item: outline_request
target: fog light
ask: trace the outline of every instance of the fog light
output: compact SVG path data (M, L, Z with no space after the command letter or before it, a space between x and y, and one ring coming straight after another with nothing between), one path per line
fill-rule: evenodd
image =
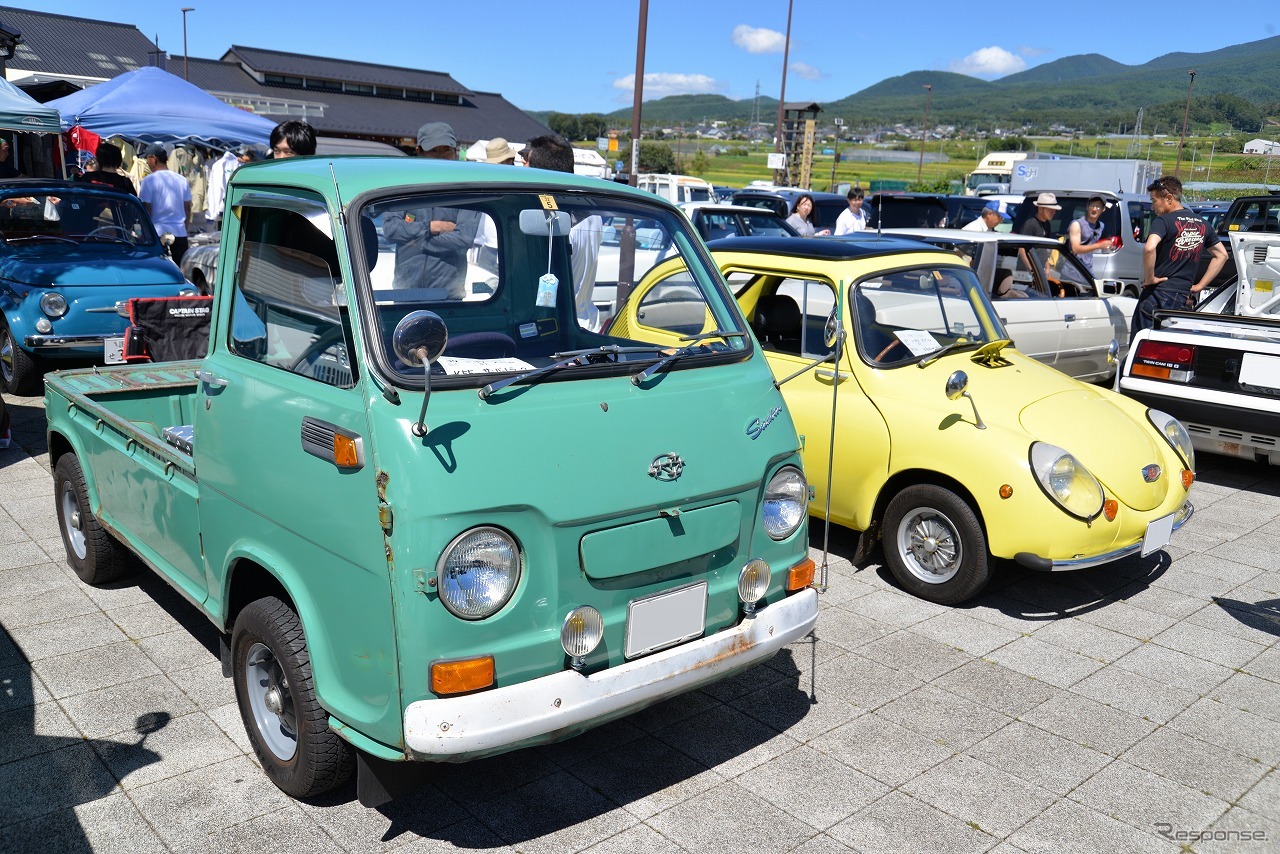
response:
M739 597L744 606L744 611L747 615L754 613L756 603L766 594L771 578L771 570L767 562L761 559L757 558L748 562L741 570L738 582L738 589Z
M1113 499L1104 500L1103 511L1105 519L1110 522L1114 520L1118 511L1118 501Z
M1184 469L1181 473L1181 481L1184 488L1185 489L1189 490L1195 479L1195 475L1194 471Z
M562 647L571 660L571 665L576 669L583 667L585 657L597 647L603 636L603 620L601 614L591 606L580 606L569 613L563 622L560 634Z
M476 658L448 661L433 662L430 667L430 686L432 691L438 694L455 694L469 692L489 687L494 683L495 667L493 656L487 655Z
M47 334L51 332L53 328L48 319L44 317L40 317L36 322L35 327L37 331L42 334Z

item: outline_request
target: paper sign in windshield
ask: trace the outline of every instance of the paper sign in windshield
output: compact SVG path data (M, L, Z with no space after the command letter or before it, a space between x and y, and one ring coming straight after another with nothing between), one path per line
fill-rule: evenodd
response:
M934 352L942 347L930 332L919 330L896 330L894 334L906 346L913 356L922 356Z
M532 369L532 365L517 358L477 359L457 357L439 357L438 362L447 375L489 374L517 372L524 372Z

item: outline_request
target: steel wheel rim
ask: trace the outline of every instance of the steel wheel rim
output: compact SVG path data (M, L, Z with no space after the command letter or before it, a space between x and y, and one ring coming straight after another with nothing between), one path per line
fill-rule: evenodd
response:
M86 538L82 529L82 515L72 487L68 485L63 488L60 500L63 520L63 530L66 541L77 558L83 561L87 555L87 545Z
M2 327L0 331L0 376L8 386L12 382L15 369L14 342L13 338L7 327Z
M245 687L254 723L263 743L278 760L286 762L293 758L297 750L297 726L293 700L287 677L278 659L269 647L262 643L254 643L248 651L245 668Z
M933 585L945 583L955 577L961 568L965 557L963 544L958 529L946 515L932 508L923 507L910 511L899 524L896 537L898 554L910 573L921 582Z

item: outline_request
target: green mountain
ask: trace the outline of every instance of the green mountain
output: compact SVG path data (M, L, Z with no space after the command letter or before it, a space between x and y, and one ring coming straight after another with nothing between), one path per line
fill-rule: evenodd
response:
M1190 70L1195 69L1194 94L1197 100L1226 95L1237 96L1263 112L1280 113L1280 36L1202 53L1171 53L1132 67L1096 53L1066 57L990 82L946 71L916 71L889 78L839 100L821 104L826 117L842 116L851 127L899 123L918 124L924 115L924 84L930 84L930 122L970 127L1065 124L1090 130L1132 121L1138 109L1162 107L1186 100ZM680 95L643 103L644 124L694 124L708 120L750 121L753 110L753 99L732 100L719 95ZM770 123L777 112L777 99L760 97L759 117ZM629 124L631 112L627 107L606 116L621 127ZM788 92L789 100L804 100L803 84Z

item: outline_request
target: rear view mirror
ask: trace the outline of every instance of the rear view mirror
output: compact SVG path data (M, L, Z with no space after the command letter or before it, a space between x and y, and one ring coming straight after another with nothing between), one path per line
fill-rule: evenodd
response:
M537 209L527 209L520 211L519 226L522 233L531 236L540 236L565 237L569 235L571 226L571 220L569 214L563 211L552 211Z

